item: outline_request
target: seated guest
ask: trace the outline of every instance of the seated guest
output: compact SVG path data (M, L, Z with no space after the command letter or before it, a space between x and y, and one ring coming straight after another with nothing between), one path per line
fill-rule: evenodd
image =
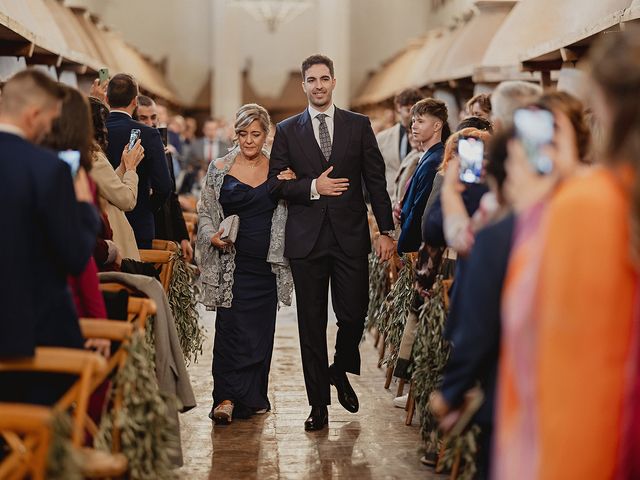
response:
M185 167L187 171L179 193L187 193L191 191L198 180L200 172L206 172L211 161L225 156L232 145L226 141L219 121L212 118L205 120L203 128L203 137L195 139L191 144Z
M107 120L108 139L107 156L114 169L120 164L123 149L129 142L132 129L140 130L141 143L144 149L144 157L138 170L138 200L135 208L126 214L135 235L138 248L145 249L151 248L152 241L155 237L155 228L154 215L162 206L171 192L171 181L164 151L164 147L158 130L133 120L132 115L137 105L138 87L136 80L132 76L125 74L117 74L109 82L107 90L107 100L112 109Z
M189 263L193 256L193 251L192 247L180 204L175 189L175 178L172 158L172 154L167 146L167 164L171 177L171 192L168 199L161 208L155 215L156 234L156 238L166 240L171 240L180 244L184 258ZM158 128L158 113L156 103L150 98L143 95L138 95L138 106L134 115L135 119L148 126L154 128Z
M106 120L109 114L109 110L106 104L94 97L90 97L94 135L93 152L93 163L90 175L98 187L98 194L104 201L104 209L113 233L113 242L117 245L120 255L124 259L141 260L133 231L124 213L133 210L137 203L138 189L138 177L136 170L144 155L144 150L139 139L132 150L128 151L128 146L123 149L120 163L116 169L110 164L105 154L108 142L108 135L106 127Z
M92 202L85 169L79 168L74 181L70 167L53 153L35 146L50 130L52 121L59 115L64 92L57 83L41 72L34 70L25 70L14 75L4 86L0 111L0 173L3 211L0 217L0 261L5 273L0 281L0 302L3 310L0 319L0 356L32 356L37 345L59 346L82 348L83 342L75 309L67 284L67 276L81 274L94 250L100 221ZM11 389L0 387L0 395L8 394Z
M423 99L424 95L418 89L405 89L397 95L394 100L395 110L398 116L399 120L394 126L382 131L375 136L381 153L385 162L385 173L387 185L387 190L391 199L392 205L399 199L396 196L395 180L402 163L408 153L412 151L412 147L409 141L411 124L411 109L415 103Z
M424 210L432 188L434 179L441 163L444 151L443 141L447 139L450 133L447 108L444 102L431 98L426 98L416 103L411 110L413 122L412 127L412 132L416 140L421 143L421 148L425 151L412 178L403 202L400 218L401 224L401 232L398 242L398 253L418 251L421 243L421 222Z
M468 116L480 117L482 118L489 119L491 116L492 107L491 102L491 98L489 94L479 94L472 97L466 104L465 108Z

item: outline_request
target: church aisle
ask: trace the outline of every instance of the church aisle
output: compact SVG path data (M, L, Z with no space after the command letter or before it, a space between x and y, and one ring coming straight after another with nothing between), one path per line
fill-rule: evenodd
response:
M306 433L302 426L309 412L305 393L298 341L294 307L282 309L278 316L270 383L270 398L273 409L271 413L248 420L236 420L229 426L214 426L207 416L211 406L211 353L215 312L201 312L209 336L204 353L198 364L188 367L199 407L181 416L181 428L185 465L179 470L179 478L192 480L297 479L430 479L445 478L432 473L418 461L419 432L417 426L405 427L404 411L392 406L394 387L389 391L383 390L384 372L376 367L377 354L370 340L362 345L362 376L349 376L360 399L360 412L352 415L340 406L334 388L332 392L333 405L329 407L330 427L320 432ZM333 344L335 336L335 320L330 318L329 345Z

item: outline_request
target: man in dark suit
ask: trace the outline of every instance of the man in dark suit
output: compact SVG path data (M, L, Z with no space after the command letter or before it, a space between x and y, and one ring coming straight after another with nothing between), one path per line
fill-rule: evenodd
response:
M175 241L180 244L182 252L186 262L190 262L193 256L193 251L183 214L175 188L175 178L172 155L165 150L167 164L171 178L171 192L167 200L161 208L155 215L156 238ZM138 105L134 114L135 119L148 126L154 128L158 129L158 106L150 97L143 95L138 95Z
M144 157L137 170L139 179L138 186L138 195L136 207L126 214L135 236L138 248L143 249L150 249L155 235L154 214L161 208L171 193L171 181L162 141L158 130L133 120L132 115L137 105L138 87L137 83L132 76L125 74L117 74L109 82L107 89L107 98L111 111L106 123L108 134L107 157L115 169L120 163L122 153L124 148L129 142L132 129L139 129L141 142L144 149Z
M359 343L362 335L368 303L368 268L367 257L371 249L366 207L363 196L363 180L369 194L373 211L382 234L376 244L376 252L384 261L392 256L394 245L390 234L394 227L390 200L386 189L385 166L368 118L358 114L336 108L332 101L332 92L336 84L332 60L322 55L313 55L302 63L303 88L309 100L309 107L305 111L278 124L271 153L269 187L275 197L287 199L289 207L285 243L285 256L289 258L295 284L302 358L307 394L312 410L305 424L305 430L320 430L328 424L327 406L330 402L330 383L337 387L339 402L351 413L359 409L358 399L345 373L360 374ZM328 292L331 282L332 302L338 323L334 363L329 367L326 343ZM290 167L298 175L296 180L281 181L276 175Z
M223 137L220 122L212 118L209 118L205 120L202 130L203 136L199 138L194 139L189 146L183 167L186 172L180 187L180 193L191 193L195 184L196 188L198 179L205 174L211 162L226 155L232 144Z
M0 260L3 270L0 280L0 357L24 357L33 355L35 347L39 345L82 348L83 342L75 308L67 283L67 276L81 274L94 250L100 221L93 205L86 174L81 168L75 176L75 186L69 166L52 152L35 146L48 132L54 119L59 115L64 92L57 83L39 71L25 70L13 76L4 86L0 114L0 203L2 210L0 217ZM17 386L12 384L9 390L0 385L0 397L10 393Z

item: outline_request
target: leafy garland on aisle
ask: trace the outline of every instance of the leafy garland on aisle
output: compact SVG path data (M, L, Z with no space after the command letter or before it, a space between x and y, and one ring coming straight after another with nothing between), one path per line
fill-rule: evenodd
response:
M416 405L420 415L421 425L421 435L427 446L427 450L431 452L437 452L439 445L439 434L437 428L437 422L428 408L429 395L441 385L442 373L449 356L449 343L444 338L444 327L447 314L444 302L444 287L441 276L437 276L430 296L419 310L417 331L412 353L413 362L412 367L412 377L414 388Z
M367 317L365 328L365 333L375 327L377 322L376 312L381 308L389 290L389 262L382 262L374 252L369 255L369 301Z
M445 439L446 445L443 455L439 462L444 469L450 470L454 467L456 463L463 465L463 469L457 476L457 480L472 480L476 477L477 469L475 462L478 449L477 442L480 432L480 428L475 423L472 427L464 431L461 435L451 438Z
M115 401L115 392L122 390L122 405L119 411L110 408L102 417L98 433L95 439L96 448L111 452L113 428L115 424L121 433L121 441L122 451L129 461L129 478L133 480L171 480L175 478L171 456L177 453L178 443L171 424L172 420L167 404L176 400L159 391L156 378L154 364L149 360L152 356L143 334L135 331L127 348L128 356L124 366L119 369L115 377L109 400L109 406Z
M385 339L387 353L382 363L387 366L394 366L396 362L407 318L413 297L414 293L414 289L415 267L409 255L402 255L402 266L399 272L398 278L392 287L383 305L384 310L383 314L387 321L378 326Z
M73 446L71 441L72 429L72 422L68 412L55 412L51 418L51 440L47 456L46 467L46 478L50 480L82 480L81 465L82 460L78 452Z
M436 280L428 298L419 311L417 333L412 352L412 378L417 409L420 415L421 435L428 453L438 453L444 444L443 453L438 463L438 470L453 468L459 451L463 468L457 477L461 480L472 480L476 473L477 438L480 430L478 426L474 425L459 436L452 438L444 438L438 428L438 423L428 407L429 397L442 384L442 375L450 354L450 344L444 337L444 331L447 314L445 306L445 286L441 274Z
M181 249L177 249L172 255L173 269L168 294L168 299L175 323L183 354L187 365L192 362L197 362L198 356L203 354L203 345L206 333L204 328L199 323L199 316L196 308L197 304L197 288L195 284L195 272L193 267L185 262Z

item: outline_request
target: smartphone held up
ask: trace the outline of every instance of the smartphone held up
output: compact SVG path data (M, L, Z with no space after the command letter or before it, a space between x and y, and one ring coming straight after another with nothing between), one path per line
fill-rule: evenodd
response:
M544 109L531 107L516 110L514 114L514 123L516 135L522 143L527 155L529 161L537 173L543 175L550 174L553 170L553 161L545 152L545 148L552 143L554 134L554 119L553 114L549 111Z
M130 151L135 145L137 141L140 137L141 131L140 129L132 129L130 133L130 139L128 145L128 150Z
M484 144L482 140L471 137L464 137L459 139L458 144L458 155L460 163L460 180L464 183L481 183L484 157Z
M76 150L67 150L58 152L58 157L62 160L69 165L71 172L72 178L75 178L79 169L80 165L80 152Z

